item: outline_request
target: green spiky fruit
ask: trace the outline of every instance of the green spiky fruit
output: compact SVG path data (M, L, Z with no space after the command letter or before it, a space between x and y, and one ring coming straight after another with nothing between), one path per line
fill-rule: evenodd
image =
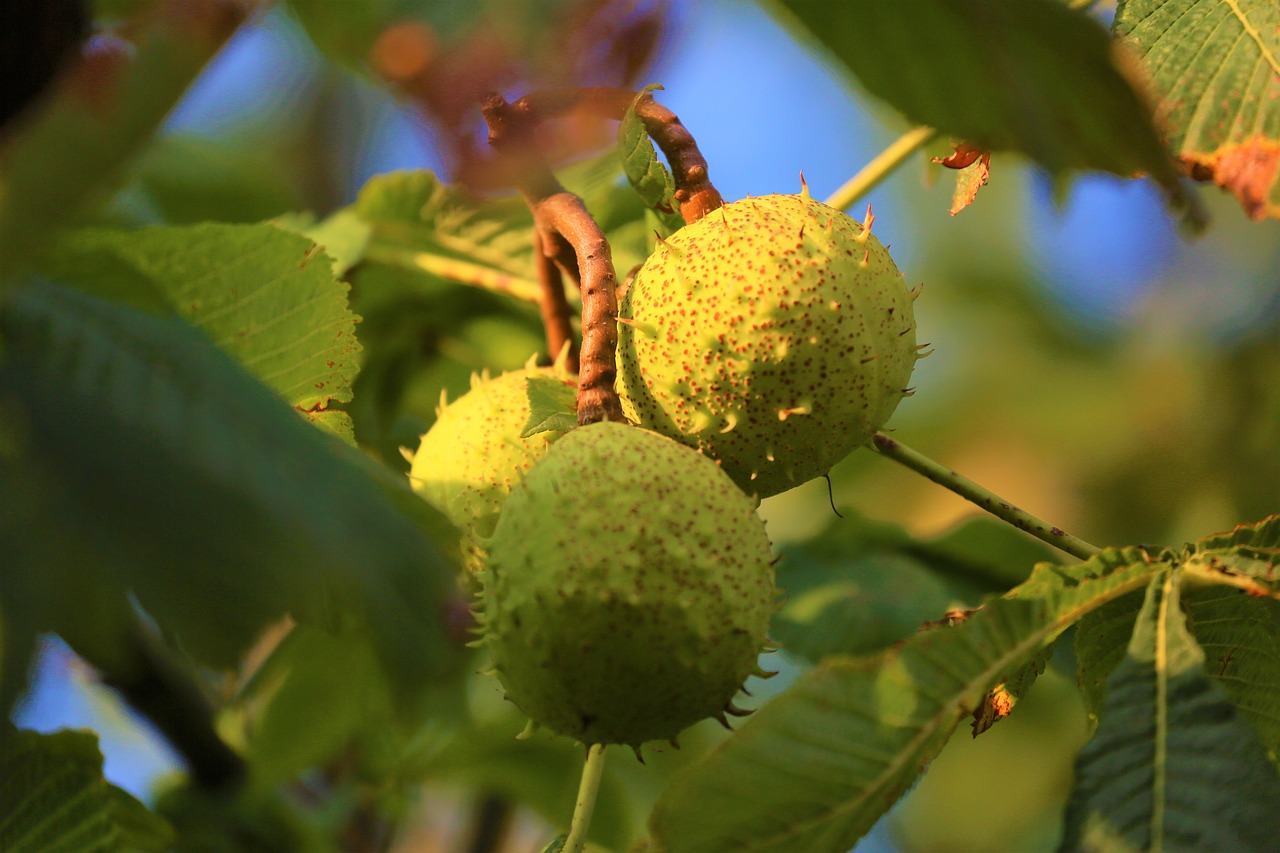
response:
M765 498L823 474L882 427L905 394L917 354L912 295L884 246L862 224L804 194L767 196L734 202L677 232L647 259L623 300L619 313L618 388L628 418L694 447L716 460L743 489Z
M640 744L657 739L673 739L684 727L709 716L722 716L748 675L756 673L775 599L770 546L753 502L710 460L667 438L633 426L606 422L575 429L556 442L507 499L490 546L490 559L482 576L484 641L508 698L540 726L586 743Z
M520 437L531 415L526 383L530 376L552 377L571 385L575 382L561 365L538 368L531 362L524 369L506 372L494 378L472 376L472 389L452 403L441 402L436 423L424 434L411 462L410 479L414 490L444 514L462 533L463 563L474 572L484 564L484 541L492 535L501 507L514 486L546 451L553 433L540 433L527 438Z

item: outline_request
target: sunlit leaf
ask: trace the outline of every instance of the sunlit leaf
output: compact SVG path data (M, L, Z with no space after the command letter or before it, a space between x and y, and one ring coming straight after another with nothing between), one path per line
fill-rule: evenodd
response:
M654 84L644 88L628 110L618 128L618 152L628 181L647 208L660 215L668 233L679 228L683 223L674 208L674 178L664 163L660 160L642 121L636 113L635 105L641 97L663 87Z
M952 205L949 211L953 216L970 205L975 200L980 189L987 184L990 173L990 160L989 155L985 155L968 166L960 170L956 177L956 187L953 197Z
M1025 583L953 626L927 630L883 655L864 659L830 657L748 718L733 736L674 778L653 812L650 829L658 851L847 851L904 792L945 743L959 721L974 710L993 685L1017 676L1067 628L1088 612L1142 585L1168 567L1139 549L1106 550L1085 563L1066 568L1042 564Z
M1251 218L1280 217L1280 6L1272 0L1119 0L1113 30L1138 53L1158 97L1157 113L1172 148L1190 168L1193 177L1212 181L1235 194Z
M1199 850L1272 851L1280 828L1280 813L1274 807L1280 795L1280 775L1265 757L1256 736L1206 674L1204 653L1188 631L1180 606L1177 577L1171 574L1151 580L1126 654L1109 679L1100 727L1077 759L1075 790L1068 806L1062 851Z
M407 171L378 176L370 180L361 191L353 210L371 229L365 255L371 260L400 266L451 281L474 285L536 303L540 291L534 278L532 217L524 201L514 197L496 201L479 201L441 183L430 171Z
M47 266L58 279L94 290L105 268L115 271L117 280L133 277L130 286L158 293L178 315L206 333L212 340L295 407L305 411L323 411L333 403L350 401L360 346L355 336L355 317L347 306L347 285L334 279L328 258L309 240L269 225L205 224L142 229L135 231L91 230L75 232L62 241Z
M521 434L521 438L527 438L542 432L553 431L565 432L577 426L576 411L576 386L552 377L540 376L529 376L527 380L530 414L526 427Z
M88 732L64 730L50 735L21 730L6 741L8 749L0 763L0 848L9 853L42 853L65 850L79 853L168 850L174 839L171 827L126 792L108 783L102 775L102 758L95 735Z
M343 277L363 258L371 233L371 226L357 215L352 208L343 208L318 223L312 215L295 213L279 216L272 220L274 224L303 235L315 242L333 261L334 276Z
M1132 87L1118 63L1106 31L1093 19L1071 10L1057 0L866 0L856 3L834 4L803 0L783 0L785 17L844 64L872 94L887 101L911 120L989 150L1021 151L1057 177L1076 169L1101 170L1124 176L1148 172L1180 206L1192 203L1156 130L1144 98Z

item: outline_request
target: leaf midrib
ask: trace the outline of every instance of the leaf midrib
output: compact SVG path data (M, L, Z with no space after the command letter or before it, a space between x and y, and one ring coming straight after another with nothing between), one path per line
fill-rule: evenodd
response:
M767 850L775 844L804 834L809 828L830 822L836 817L855 811L899 774L904 765L914 758L921 745L949 718L957 725L963 711L961 699L956 699L944 705L908 744L908 748L899 751L899 758L891 763L859 796L793 825L785 832L759 839L762 843L748 845L744 850ZM989 683L1012 662L1078 621L1094 609L1148 584L1152 575L1167 568L1168 564L1153 562L1147 565L1153 572L1142 574L1062 613L1057 619L1052 620L984 669L978 677L972 678L959 694L966 695L977 686Z
M1252 24L1244 10L1240 8L1238 0L1223 0L1240 22L1245 31L1256 44L1262 56L1271 67L1275 74L1280 75L1280 59L1269 50L1260 33Z

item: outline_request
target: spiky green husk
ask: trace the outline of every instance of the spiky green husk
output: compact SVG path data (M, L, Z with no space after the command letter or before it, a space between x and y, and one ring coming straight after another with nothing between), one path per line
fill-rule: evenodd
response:
M694 721L722 714L747 677L756 670L775 598L770 546L754 505L714 463L671 440L637 427L605 422L576 429L559 440L508 497L491 543L489 563L482 574L484 642L509 699L541 726L585 743L621 743L636 747L650 740L671 739Z
M462 532L463 564L472 572L480 570L485 558L484 543L493 533L500 509L514 486L546 451L553 434L543 433L526 438L520 437L531 415L526 384L530 376L554 377L572 385L573 380L561 366L537 367L531 362L525 368L505 373L495 378L473 376L471 389L451 404L442 402L436 422L424 436L412 460L410 479L415 491L439 510Z
M884 246L854 219L805 195L769 195L735 202L682 229L657 248L637 274L619 312L618 385L627 417L711 455L744 490L765 498L823 474L882 426L904 396L917 354L912 296Z

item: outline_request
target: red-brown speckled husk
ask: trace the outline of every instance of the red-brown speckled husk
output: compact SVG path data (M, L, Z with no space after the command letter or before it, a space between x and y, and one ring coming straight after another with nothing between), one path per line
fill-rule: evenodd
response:
M484 641L508 698L541 726L587 743L621 743L635 747L652 740L670 740L694 721L740 711L729 704L750 674L763 674L757 665L776 600L770 544L754 504L713 463L670 439L630 425L606 422L580 427L557 441L507 498L490 545L490 561L482 574Z
M637 274L619 313L618 385L624 411L630 419L691 446L716 459L743 490L766 498L823 474L883 425L904 395L917 355L912 296L885 248L859 222L804 195L769 195L735 202L680 230L654 252Z

